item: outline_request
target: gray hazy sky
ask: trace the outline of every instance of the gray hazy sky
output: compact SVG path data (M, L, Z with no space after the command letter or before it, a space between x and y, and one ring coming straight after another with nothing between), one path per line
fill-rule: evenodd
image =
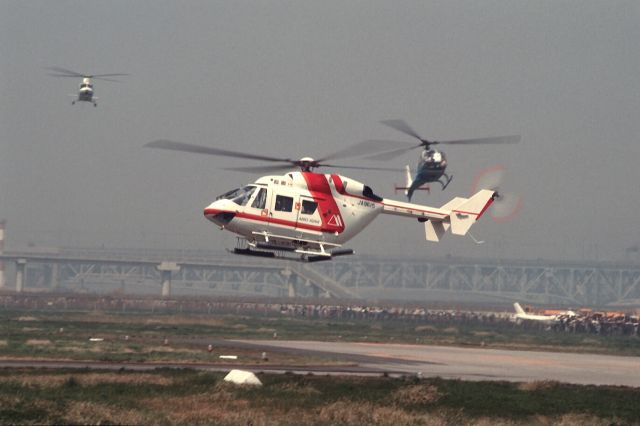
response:
M487 243L476 246L470 238L450 237L440 245L424 241L423 225L409 219L382 216L348 245L360 253L378 255L512 257L624 260L626 248L640 242L640 166L640 3L636 1L185 1L0 1L0 217L8 220L7 247L17 249L28 244L176 248L221 248L234 246L234 235L219 231L202 217L202 209L219 193L254 180L257 176L221 170L224 166L261 165L253 162L146 149L142 145L159 137L235 150L294 157L321 156L353 143L372 138L407 139L377 121L402 117L427 138L446 139L521 133L521 145L504 147L451 147L446 150L454 180L445 193L436 188L431 195L417 194L413 201L438 206L457 195L468 195L477 172L496 163L507 167L509 180L503 185L523 195L525 207L516 219L503 225L483 219L471 232ZM131 73L119 83L94 82L99 105L69 105L80 81L47 76L46 66L66 67L85 73ZM401 199L391 188L403 175L345 170L341 173L369 184L382 196ZM416 165L418 151L396 159L387 166Z

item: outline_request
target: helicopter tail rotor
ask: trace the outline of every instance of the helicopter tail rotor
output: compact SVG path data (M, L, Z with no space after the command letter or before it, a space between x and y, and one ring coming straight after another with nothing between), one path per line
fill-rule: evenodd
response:
M523 200L521 196L516 193L509 191L505 191L503 188L504 179L506 174L506 169L500 165L496 165L483 170L476 176L472 190L473 194L481 188L491 189L495 191L494 202L490 214L491 218L496 222L506 222L511 220L516 217L523 207Z

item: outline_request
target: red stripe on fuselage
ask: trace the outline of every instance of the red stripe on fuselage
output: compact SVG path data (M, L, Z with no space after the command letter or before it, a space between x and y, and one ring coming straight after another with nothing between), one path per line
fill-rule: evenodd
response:
M331 176L336 189L340 194L345 195L346 193L345 187L339 175L335 174L332 174Z
M327 232L335 232L342 233L345 229L343 220L338 207L332 194L330 185L327 179L326 175L309 172L301 172L307 184L307 188L316 202L318 202L318 209L322 223L322 231ZM331 220L335 215L339 220Z
M233 212L235 218L244 219L265 223L265 224L269 223L303 229L318 231L322 232L324 230L319 226L309 224L299 223L292 221L281 219L269 217L261 215L254 214L243 212ZM215 209L207 209L203 210L205 215L213 215L226 212L221 210Z

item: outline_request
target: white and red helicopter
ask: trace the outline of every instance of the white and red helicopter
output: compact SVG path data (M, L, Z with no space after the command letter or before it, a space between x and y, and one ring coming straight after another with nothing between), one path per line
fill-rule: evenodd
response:
M495 190L481 189L469 198L456 197L439 208L386 199L376 195L370 187L356 180L337 174L321 174L312 171L318 167L334 167L360 169L395 170L391 169L333 165L324 163L327 159L348 157L357 155L358 147L354 146L317 160L307 157L295 160L244 153L166 140L158 140L144 145L147 147L282 163L271 166L227 169L254 172L272 172L297 166L301 171L290 171L282 175L270 175L261 177L253 183L224 193L204 209L204 216L221 228L239 234L243 244L233 251L238 254L272 257L285 257L286 252L296 253L303 260L309 261L328 260L335 256L352 254L353 250L342 248L343 244L358 234L380 214L388 214L416 219L424 224L426 240L438 242L449 229L453 235L466 235L471 226L480 218L498 195Z

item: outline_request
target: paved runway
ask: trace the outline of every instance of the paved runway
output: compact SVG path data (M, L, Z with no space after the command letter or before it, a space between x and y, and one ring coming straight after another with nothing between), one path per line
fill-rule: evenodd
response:
M289 371L301 374L360 375L415 375L419 373L424 377L441 377L449 379L476 380L491 380L524 382L548 380L577 384L614 385L640 387L640 357L623 357L603 355L524 351L418 345L370 343L262 340L221 340L213 342L216 347L252 349L262 352L286 352L344 361L340 364L286 365L268 363L246 364L240 360L234 364L161 362L150 363L83 361L12 360L8 359L0 360L0 367L68 368L148 370L158 368L187 368L214 371L226 371L237 368L258 372L283 373Z
M295 341L257 341L241 340L236 342L255 347L265 351L285 349L313 353L331 353L334 357L355 361L362 370L412 374L421 373L423 377L439 376L445 378L457 378L465 380L484 380L529 381L552 380L569 383L603 385L618 385L640 387L640 357L623 357L603 355L488 349L417 345L339 342Z

